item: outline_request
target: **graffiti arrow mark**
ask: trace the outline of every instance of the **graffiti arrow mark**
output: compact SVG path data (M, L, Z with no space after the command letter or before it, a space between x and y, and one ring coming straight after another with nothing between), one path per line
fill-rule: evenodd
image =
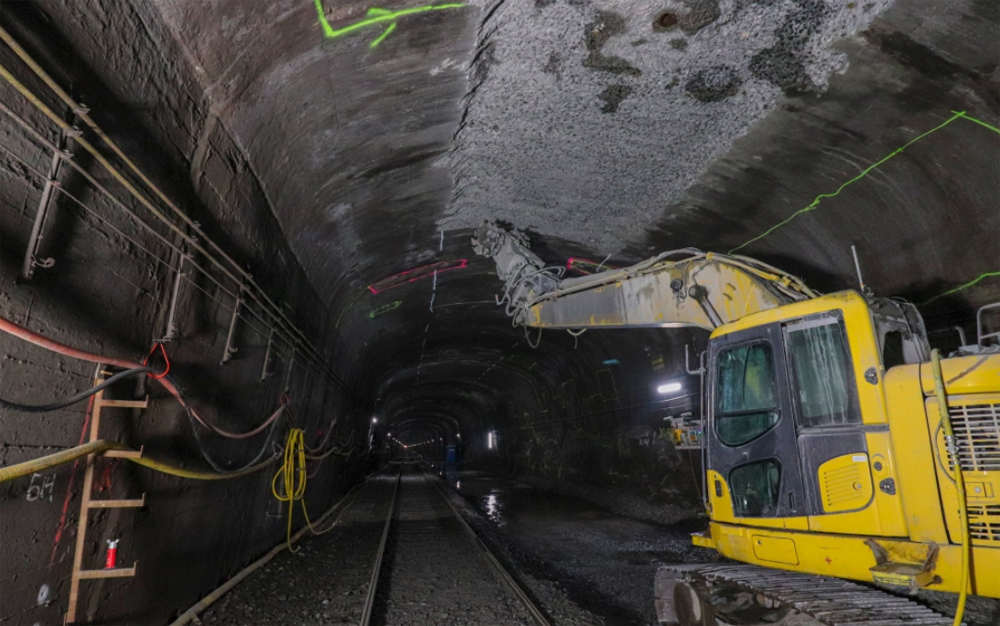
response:
M326 38L336 38L366 27L384 23L389 24L378 37L369 44L369 48L375 48L397 28L397 18L430 11L463 8L466 3L450 3L435 5L427 5L394 11L380 8L372 8L367 11L366 18L336 30L331 26L324 13L323 9L322 0L314 0L320 22Z

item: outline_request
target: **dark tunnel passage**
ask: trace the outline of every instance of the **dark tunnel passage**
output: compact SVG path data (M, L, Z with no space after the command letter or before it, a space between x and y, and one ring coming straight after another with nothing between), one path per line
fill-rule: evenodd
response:
M1000 301L1000 6L993 0L487 0L379 3L348 0L1 0L0 22L0 624L209 623L608 624L697 623L661 611L688 603L656 574L660 565L736 563L880 585L881 567L912 547L904 568L916 607L955 615L958 584L971 588L967 624L1000 621L1000 397L996 303ZM806 423L810 373L796 362L795 324L816 324L824 297L836 299L847 367L817 348L818 378L845 394L836 442ZM505 253L478 254L472 240L484 221L525 233L536 263L505 284ZM498 574L460 549L439 568L417 542L429 517L449 547L471 535L497 555ZM680 279L629 289L653 274L641 263L668 250L717 252ZM855 509L835 502L824 464L860 456L867 479L843 483L869 498ZM895 362L881 325L891 318L889 300L911 302L926 328L906 317ZM719 279L714 309L692 290L722 257L752 277ZM770 352L741 356L739 407L720 362L767 337ZM778 623L782 599L739 622L718 599L716 623ZM468 597L419 586L450 569L468 585ZM830 565L811 535L859 538ZM220 603L212 592L263 557L268 564ZM731 547L761 532L793 544L794 564L780 548ZM717 443L717 424L736 416L747 441ZM972 406L949 436L936 407ZM291 537L300 531L309 574L278 574L297 569ZM961 583L961 524L966 528L973 581ZM967 460L963 514L948 500ZM930 347L943 356L943 395L936 396ZM747 502L774 491L773 511L757 515ZM849 289L872 311L852 322ZM535 283L523 312L514 303L514 290ZM368 546L355 565L338 545ZM91 388L121 371L131 371L102 391ZM936 523L914 511L933 501ZM90 390L71 404L31 410ZM331 532L310 540L311 524Z

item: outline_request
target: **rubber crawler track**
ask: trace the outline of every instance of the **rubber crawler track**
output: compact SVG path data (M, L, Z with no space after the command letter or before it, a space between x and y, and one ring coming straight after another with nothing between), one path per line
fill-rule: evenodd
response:
M661 567L659 576L676 576L690 582L703 582L711 584L728 584L790 606L828 626L952 626L952 620L910 600L851 582L840 579L758 567L753 565L738 564L734 565L669 565Z

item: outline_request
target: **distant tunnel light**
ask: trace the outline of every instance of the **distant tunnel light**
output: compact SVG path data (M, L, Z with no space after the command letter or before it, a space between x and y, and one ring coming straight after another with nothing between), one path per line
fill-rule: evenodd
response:
M661 394L665 394L678 392L682 390L682 384L678 382L672 382L661 385L657 387L657 392Z
M495 432L491 430L488 434L488 448L490 449L494 449L496 441Z
M373 417L372 419L372 423L377 423L377 417Z

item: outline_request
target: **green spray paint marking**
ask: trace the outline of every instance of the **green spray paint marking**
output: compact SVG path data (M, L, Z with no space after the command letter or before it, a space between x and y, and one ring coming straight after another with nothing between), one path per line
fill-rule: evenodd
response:
M800 215L816 209L822 199L835 197L848 186L867 176L872 171L899 154L914 143L938 131L960 118L973 122L1000 134L1000 129L968 115L964 111L960 112L952 111L953 116L936 127L918 136L885 157L868 167L855 177L844 183L834 192L817 196L810 205L797 211L785 219L758 236L753 238L728 252L731 254L769 235L781 227L787 224Z
M401 305L402 301L398 300L391 303L384 305L373 310L369 313L369 317L373 319L378 316L393 310L397 308Z
M986 278L997 276L1000 276L1000 271L982 273L980 276L973 280L933 297L921 303L920 306L926 305L940 298L953 294L971 287Z
M378 46L390 33L394 31L397 25L397 22L392 22L383 32L380 36L371 42L370 48L374 48Z
M463 8L466 3L450 3L435 5L427 5L394 11L380 8L370 8L367 13L367 18L359 21L337 30L333 29L326 18L323 9L322 0L315 0L315 4L325 37L334 38L374 25L388 22L389 26L368 46L374 49L392 32L396 29L397 24L396 20L401 17L430 11Z

